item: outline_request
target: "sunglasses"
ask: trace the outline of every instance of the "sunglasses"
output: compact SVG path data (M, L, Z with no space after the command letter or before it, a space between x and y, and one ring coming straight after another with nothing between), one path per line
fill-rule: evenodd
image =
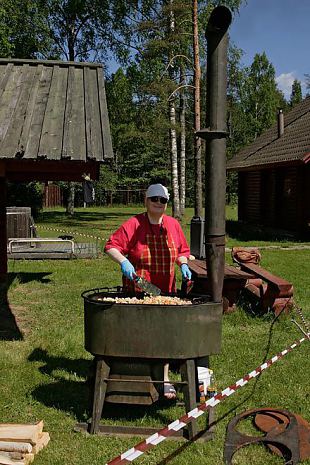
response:
M159 201L162 204L167 204L168 201L169 200L163 197L157 196L153 196L148 198L152 201L150 202L154 202L154 203Z

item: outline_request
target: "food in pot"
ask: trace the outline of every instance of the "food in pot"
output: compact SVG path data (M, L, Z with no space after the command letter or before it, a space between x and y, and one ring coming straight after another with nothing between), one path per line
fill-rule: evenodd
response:
M192 301L188 299L182 299L178 297L164 296L147 296L143 298L129 297L99 297L101 296L95 297L97 301L107 302L111 302L121 304L140 304L163 305L191 305Z

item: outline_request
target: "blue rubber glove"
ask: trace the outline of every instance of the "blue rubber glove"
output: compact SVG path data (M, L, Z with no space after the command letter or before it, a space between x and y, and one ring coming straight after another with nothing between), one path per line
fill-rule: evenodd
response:
M134 267L128 259L127 259L121 263L121 270L124 276L131 280L133 280L136 274Z
M181 267L182 279L185 280L191 280L192 274L187 264L182 264Z

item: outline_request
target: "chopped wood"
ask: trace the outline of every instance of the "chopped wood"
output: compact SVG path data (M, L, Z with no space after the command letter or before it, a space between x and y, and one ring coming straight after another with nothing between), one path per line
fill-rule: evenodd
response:
M19 452L5 451L0 451L0 459L3 460L5 460L4 459L9 461L10 460L22 460L25 454Z
M38 441L33 447L32 451L34 454L38 453L41 449L47 445L50 440L50 436L48 432L41 432L39 436ZM0 442L0 446L1 448L1 444Z
M34 459L34 454L21 454L17 452L4 452L0 451L0 465L29 465Z
M0 451L16 452L25 453L31 453L33 448L32 444L28 442L3 441L1 439L0 444Z
M43 432L43 421L41 421L36 424L18 424L12 423L0 424L0 465L29 465L34 459L34 455L40 451L44 447L48 444L50 437L48 432Z
M17 442L28 442L34 445L38 442L39 436L42 433L44 424L42 420L36 424L0 424L0 441ZM1 451L1 444L0 449Z

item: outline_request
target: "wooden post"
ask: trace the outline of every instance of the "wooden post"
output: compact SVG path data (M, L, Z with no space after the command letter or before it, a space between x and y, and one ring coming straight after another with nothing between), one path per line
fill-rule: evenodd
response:
M99 423L101 418L104 401L107 387L107 382L103 380L109 376L110 368L105 362L102 357L97 356L95 361L96 363L96 371L93 398L92 417L89 432L91 434L96 434L99 429Z
M197 401L196 396L197 396L196 373L195 359L190 359L183 362L180 369L182 381L186 381L188 383L184 389L184 400L186 409L186 413L197 407ZM189 436L188 439L192 439L196 436L198 432L197 422L198 421L194 420L189 423L187 427Z
M6 216L6 206L7 190L5 174L5 165L0 163L0 283L6 283L7 277L7 239Z

